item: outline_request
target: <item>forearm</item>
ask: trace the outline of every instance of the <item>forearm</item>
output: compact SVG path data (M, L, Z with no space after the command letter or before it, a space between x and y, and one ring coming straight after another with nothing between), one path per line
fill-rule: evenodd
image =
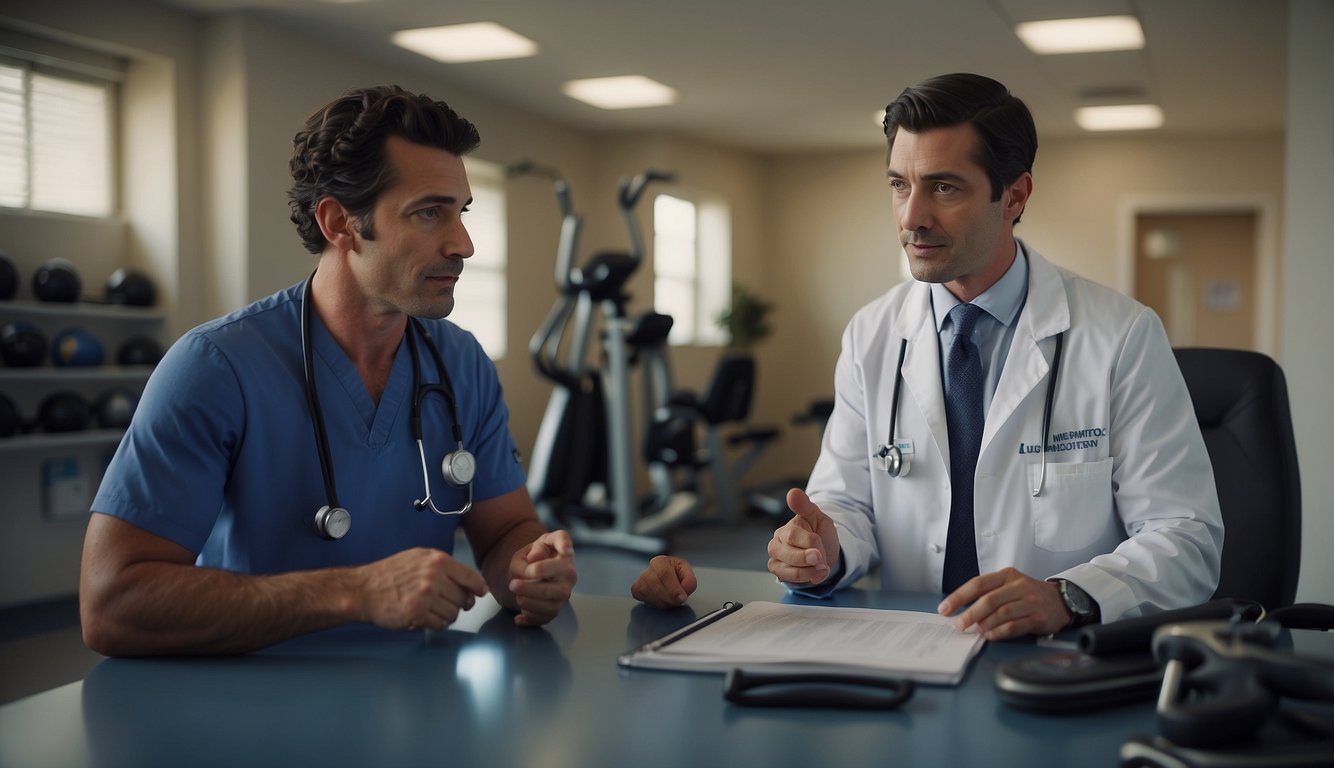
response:
M129 565L101 582L81 585L81 612L85 641L91 649L107 655L120 656L245 653L306 633L360 620L356 569L336 569L256 576L181 564L146 561Z

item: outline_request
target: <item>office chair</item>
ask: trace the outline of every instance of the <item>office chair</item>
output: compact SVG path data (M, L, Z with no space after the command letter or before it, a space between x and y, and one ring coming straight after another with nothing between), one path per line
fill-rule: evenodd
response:
M1299 573L1301 544L1301 507L1299 473L1285 376L1277 363L1261 353L1233 349L1177 348L1173 350L1190 393L1214 471L1225 529L1220 581L1214 596L1252 600L1271 610L1294 603Z

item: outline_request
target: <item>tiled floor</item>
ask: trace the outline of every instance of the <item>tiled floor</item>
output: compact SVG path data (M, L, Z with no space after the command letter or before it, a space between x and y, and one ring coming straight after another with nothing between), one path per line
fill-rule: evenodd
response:
M77 601L71 597L63 600L0 611L0 704L21 698L82 679L103 657L83 646L78 623ZM681 556L700 566L764 570L767 559L766 545L778 522L773 518L754 515L736 527L702 524L680 528L671 535L673 554ZM606 593L628 592L630 582L648 559L642 556L608 549L581 548L576 555L582 582L575 590ZM469 557L465 547L458 553L460 557Z

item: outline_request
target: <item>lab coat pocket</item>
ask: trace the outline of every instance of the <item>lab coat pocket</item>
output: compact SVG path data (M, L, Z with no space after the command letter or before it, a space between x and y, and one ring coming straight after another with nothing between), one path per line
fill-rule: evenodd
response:
M1036 547L1053 552L1067 552L1080 550L1092 545L1106 530L1114 508L1111 487L1113 459L1109 458L1100 461L1079 463L1048 463L1040 495L1030 499ZM1037 487L1041 472L1040 463L1029 464L1030 488Z

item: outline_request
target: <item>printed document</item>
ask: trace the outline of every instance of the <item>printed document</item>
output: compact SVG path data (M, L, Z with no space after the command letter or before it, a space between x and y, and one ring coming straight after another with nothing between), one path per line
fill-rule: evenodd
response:
M622 656L621 665L665 669L723 672L731 668L833 671L909 678L922 683L956 684L961 680L969 662L986 643L980 634L954 630L951 619L926 612L779 604L771 602L751 602L713 621L704 616L697 629L686 628Z

